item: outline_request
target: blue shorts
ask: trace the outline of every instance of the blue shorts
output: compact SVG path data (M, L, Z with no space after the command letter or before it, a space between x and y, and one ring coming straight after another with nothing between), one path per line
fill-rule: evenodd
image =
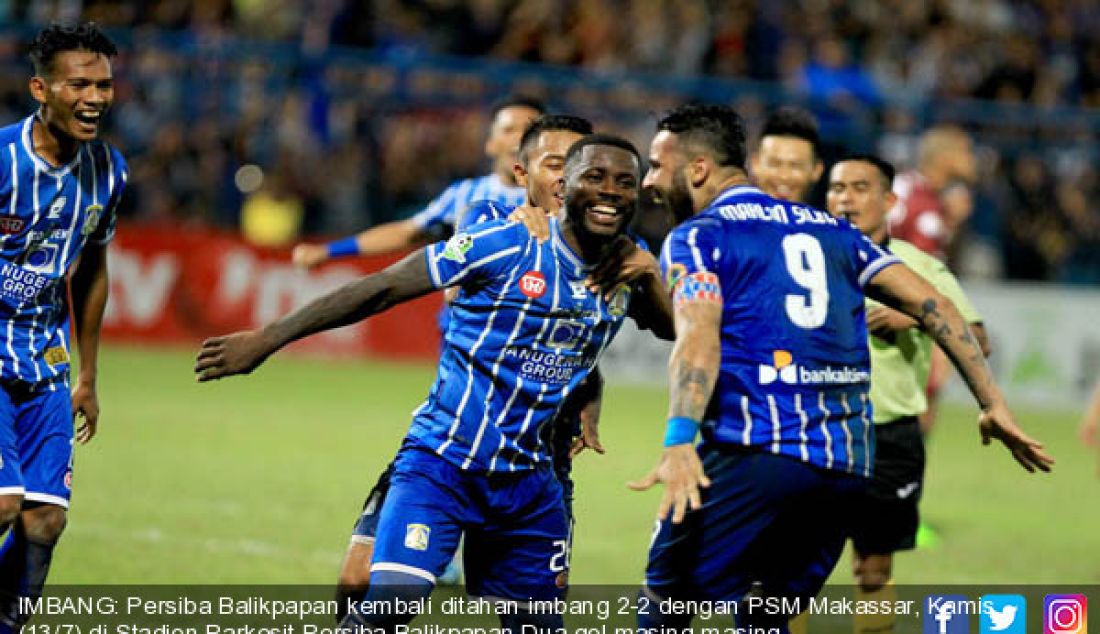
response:
M563 414L547 427L549 431L546 441L551 444L553 459L553 469L562 486L568 522L572 526L574 519L573 512L574 484L571 478L571 469L572 461L569 455L573 439L580 434L580 421L578 415L568 415ZM391 462L379 477L364 501L361 513L354 526L351 539L352 543L374 544L381 510L390 487L390 482L395 462Z
M689 598L716 601L740 601L756 582L761 582L764 596L808 597L816 595L837 562L848 534L852 512L868 482L864 478L822 469L790 458L753 450L712 444L698 449L712 486L702 490L703 508L687 514L683 523L675 526L668 520L659 523L651 546L646 574L647 591L660 598Z
M395 462L389 490L382 508L372 563L372 587L379 573L404 573L434 583L454 556L461 537L465 535L464 562L467 590L470 595L522 600L531 599L547 600L562 597L567 583L569 530L560 485L551 468L492 475L465 472L434 454L415 449L401 449Z
M73 448L73 420L71 398L68 388L62 381L43 387L32 387L20 382L8 382L0 386L0 495L22 495L26 501L50 504L68 508L71 491Z

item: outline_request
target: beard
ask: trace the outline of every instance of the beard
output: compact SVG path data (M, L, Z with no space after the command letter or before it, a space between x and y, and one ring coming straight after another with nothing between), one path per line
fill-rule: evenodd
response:
M680 223L694 215L694 207L686 177L681 170L677 170L673 175L671 188L666 194L667 204L676 224Z

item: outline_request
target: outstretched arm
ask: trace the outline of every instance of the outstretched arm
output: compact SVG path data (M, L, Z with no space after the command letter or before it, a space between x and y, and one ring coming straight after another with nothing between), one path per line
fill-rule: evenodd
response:
M681 522L687 510L701 508L701 495L699 489L710 485L694 447L694 439L717 381L721 362L720 339L722 304L719 296L689 296L687 279L681 279L674 289L675 343L669 363L670 389L669 422L665 440L665 448L658 466L643 479L629 485L634 490L644 490L661 481L667 486L658 511L659 518L665 519L671 510L673 523ZM693 275L703 276L705 282L718 285L712 274L702 272Z
M332 259L341 257L364 256L385 254L423 245L428 241L428 232L424 231L413 218L376 225L354 236L326 244L300 244L293 249L292 258L294 264L304 268L312 268Z
M1042 444L1026 435L1018 426L987 364L980 344L953 303L905 265L887 266L872 277L867 286L868 295L915 318L928 333L932 335L960 372L983 411L978 420L983 444L988 444L993 437L1001 440L1020 464L1030 472L1037 468L1048 472L1053 461L1042 449Z
M97 429L99 410L97 387L98 352L100 332L109 289L106 245L89 242L85 247L71 280L76 339L80 360L79 372L72 396L73 413L83 417L84 421L77 431L77 440L83 444L91 440Z
M199 353L195 368L199 381L207 381L237 374L248 374L257 367L270 355L292 342L315 333L336 328L356 322L383 311L393 306L423 295L435 289L429 276L425 252L421 249L383 270L350 283L316 300L259 330L246 331L205 340Z

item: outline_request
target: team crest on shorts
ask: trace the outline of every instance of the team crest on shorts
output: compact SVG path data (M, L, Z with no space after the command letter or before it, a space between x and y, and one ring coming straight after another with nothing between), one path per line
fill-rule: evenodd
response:
M467 233L458 233L451 238L446 244L442 254L442 258L454 261L460 264L466 263L466 254L472 247L472 239Z
M71 490L72 484L73 472L71 471L67 471L64 477L64 485L66 488Z
M429 543L430 527L423 524L407 524L404 544L406 548L419 551L426 551Z
M92 233L98 227L104 207L96 203L85 208L85 221L81 233L86 236Z

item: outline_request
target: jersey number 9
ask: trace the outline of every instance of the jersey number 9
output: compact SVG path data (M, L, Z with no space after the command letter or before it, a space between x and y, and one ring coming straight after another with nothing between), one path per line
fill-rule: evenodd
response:
M792 323L804 329L813 329L822 326L827 319L829 298L827 274L824 255L819 240L808 234L800 233L787 236L783 239L782 244L787 269L794 282L808 291L808 296L801 294L787 294L785 300L786 311Z

